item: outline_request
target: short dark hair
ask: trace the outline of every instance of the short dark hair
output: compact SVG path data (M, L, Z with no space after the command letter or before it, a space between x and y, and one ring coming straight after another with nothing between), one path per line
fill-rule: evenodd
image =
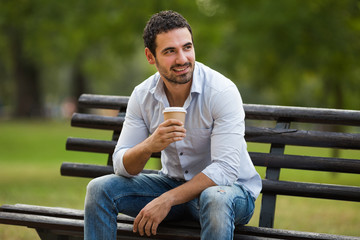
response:
M187 28L190 33L192 38L193 38L192 34L192 30L189 24L184 17L180 14L173 11L169 10L167 11L162 11L153 15L147 23L144 29L143 36L144 43L145 47L149 48L152 54L156 57L156 43L155 41L158 34L170 31L171 30L181 28Z

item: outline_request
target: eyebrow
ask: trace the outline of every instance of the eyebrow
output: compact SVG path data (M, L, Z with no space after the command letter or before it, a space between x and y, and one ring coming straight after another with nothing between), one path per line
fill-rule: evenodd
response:
M174 47L168 47L164 49L161 51L163 53L169 50L173 50L177 48ZM192 46L193 45L192 42L189 42L185 44L181 47Z

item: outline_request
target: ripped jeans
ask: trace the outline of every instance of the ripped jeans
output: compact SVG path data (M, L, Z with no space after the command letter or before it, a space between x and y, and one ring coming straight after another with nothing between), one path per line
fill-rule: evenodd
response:
M132 178L127 178L115 175L108 175L94 179L88 184L85 202L85 223L84 230L85 240L115 240L117 227L116 218L119 212L131 216L136 217L140 210L149 202L163 193L184 183L184 181L178 181L165 176L154 174L141 174ZM173 207L164 221L171 220L191 219L199 221L201 226L201 239L208 240L214 239L219 240L233 239L235 226L247 224L252 216L254 208L254 198L245 190L240 186L235 184L231 186L219 186L209 187L201 193L200 197L186 203L179 205Z

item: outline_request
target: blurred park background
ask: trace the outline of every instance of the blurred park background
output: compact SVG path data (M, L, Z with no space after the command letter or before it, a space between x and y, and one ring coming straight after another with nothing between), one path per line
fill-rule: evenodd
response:
M76 107L74 103L81 93L129 95L134 87L156 71L148 64L144 55L142 32L147 21L154 12L170 9L180 12L192 25L197 60L219 71L236 83L245 103L251 103L351 109L360 110L360 0L182 0L176 1L162 0L79 0L75 1L33 0L0 0L0 203L21 203L78 208L82 208L87 180L59 176L60 162L91 162L94 157L90 155L65 151L65 141L68 136L99 136L109 140L112 134L71 128L69 118ZM360 235L360 205L355 203L341 203L330 201L311 200L312 212L307 209L306 202L299 198L279 199L284 209L277 218L275 227L351 235ZM23 228L0 225L0 239L35 239L34 231ZM303 177L333 183L335 175L314 173ZM335 179L350 185L360 185L360 177L339 175ZM350 152L346 157L359 158ZM305 217L296 217L300 212L305 213ZM301 203L299 207L291 208L295 203ZM325 220L318 218L325 214Z

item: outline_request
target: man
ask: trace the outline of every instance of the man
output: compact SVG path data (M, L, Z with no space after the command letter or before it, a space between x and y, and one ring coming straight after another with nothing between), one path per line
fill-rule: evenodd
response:
M116 217L119 212L135 217L133 231L143 235L156 235L157 228L163 220L192 219L201 221L201 239L233 239L234 226L246 224L253 214L254 202L261 190L261 180L253 165L247 152L244 137L244 114L241 97L235 85L221 74L196 61L191 27L181 15L172 11L164 11L152 16L144 30L145 55L150 64L154 64L159 71L136 87L130 97L123 128L113 155L115 175L109 175L92 180L88 185L85 203L85 239L116 239ZM152 153L161 151L162 168L159 174L140 174ZM164 121L162 111L169 106L184 107L187 111L185 124L175 119Z

